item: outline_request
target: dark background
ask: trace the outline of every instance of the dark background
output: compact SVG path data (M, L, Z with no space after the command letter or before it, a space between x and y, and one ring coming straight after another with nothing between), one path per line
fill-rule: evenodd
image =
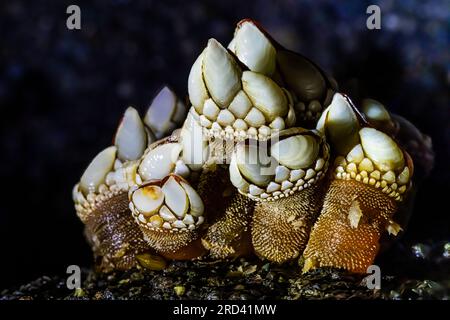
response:
M153 96L163 84L169 84L182 96L186 95L188 73L193 62L205 45L208 38L213 37L225 44L231 39L235 25L242 18L255 18L282 44L311 58L336 78L343 92L378 99L388 105L391 110L408 118L433 139L436 156L435 168L418 193L413 217L406 235L401 241L405 243L450 240L450 213L448 207L450 148L450 121L449 89L450 75L449 40L450 1L288 1L124 1L72 1L3 1L0 5L0 175L1 190L0 221L0 289L25 282L44 274L63 273L68 265L75 264L88 267L91 262L91 252L83 237L83 226L76 216L71 197L71 190L92 158L102 149L109 145L121 115L128 105L135 106L143 115ZM366 27L366 7L375 3L381 7L382 30L369 31ZM81 30L69 31L66 27L66 6L77 3L81 8Z

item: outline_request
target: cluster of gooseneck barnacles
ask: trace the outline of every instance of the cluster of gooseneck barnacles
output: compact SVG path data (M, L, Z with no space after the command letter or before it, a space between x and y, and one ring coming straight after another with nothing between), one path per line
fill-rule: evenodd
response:
M154 99L143 120L133 107L127 109L115 135L114 145L105 149L94 158L72 191L77 215L85 225L87 238L102 270L125 269L135 266L141 255L150 253L169 259L223 259L252 254L279 264L304 256L304 272L317 267L338 267L354 272L364 272L373 262L383 242L395 238L406 226L414 179L413 163L426 170L432 167L433 154L430 140L405 119L389 113L381 103L370 99L363 100L358 109L346 94L338 93L337 83L310 60L279 45L257 23L244 19L237 26L232 40L226 48L211 38L192 66L188 81L190 109L168 88L162 89Z

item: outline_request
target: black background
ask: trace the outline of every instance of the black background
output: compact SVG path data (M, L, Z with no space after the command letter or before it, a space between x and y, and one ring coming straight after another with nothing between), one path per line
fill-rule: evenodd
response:
M404 116L433 138L436 155L435 168L418 193L414 214L403 242L412 243L430 240L450 240L450 213L448 207L450 144L450 123L449 88L450 74L448 25L450 10L448 1L287 1L117 1L3 1L0 5L0 170L1 195L0 216L0 289L25 282L44 274L63 273L70 263L88 267L91 262L91 252L83 237L82 225L76 216L71 197L71 190L92 158L101 150L110 144L118 121L128 105L135 106L143 115L153 96L163 84L170 84L181 97L186 95L188 73L193 62L205 45L208 38L213 37L225 44L231 39L235 25L242 18L256 18L280 43L309 57L337 78L341 89L356 98L362 96L379 99L395 112ZM370 31L366 27L366 7L371 4L379 4L382 16L382 29ZM81 8L81 30L71 31L66 28L66 6L77 3Z

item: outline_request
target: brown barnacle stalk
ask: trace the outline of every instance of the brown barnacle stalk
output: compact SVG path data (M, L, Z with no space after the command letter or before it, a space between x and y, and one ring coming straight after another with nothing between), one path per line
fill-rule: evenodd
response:
M328 146L321 136L307 130L299 128L293 128L281 132L270 139L267 144L257 143L251 140L238 145L230 163L230 179L239 192L256 202L251 224L252 244L256 253L260 256L279 263L295 258L302 253L308 239L309 232L320 210L326 183L324 178L328 167L329 151Z
M411 187L411 180L413 173L413 166L411 158L390 136L364 123L350 100L344 96L336 94L331 105L324 113L318 127L326 133L332 147L337 153L332 170L332 180L325 197L323 207L319 217L312 230L304 255L305 259L304 272L317 267L336 267L359 273L365 273L374 260L380 248L380 238L387 232L392 238L402 231L402 226L396 222L397 215Z
M126 112L116 133L115 142L116 146L108 147L97 155L92 161L73 190L73 197L78 217L85 225L85 233L89 242L92 246L100 269L105 271L113 269L127 269L135 265L135 256L149 249L147 244L143 241L141 232L130 218L128 207L127 194L128 188L139 181L139 177L136 175L137 161L146 147L147 137L144 127L136 110L130 107Z
M249 19L245 19L239 22L235 30L234 37L228 47L244 65L246 65L251 71L263 74L271 78L280 86L284 89L294 106L297 119L296 125L309 128L313 127L323 110L331 103L331 99L337 88L335 80L330 77L319 67L313 62L300 54L286 49L277 42L255 21Z
M232 186L229 181L223 183L224 188L218 188L218 190L223 190L223 192L216 192L215 196L211 196L211 191L208 199L209 207L214 209L215 213L208 228L201 241L203 245L209 252L209 256L213 259L223 259L249 255L252 251L250 235L250 222L254 208L254 201L242 195ZM217 179L215 183L213 188L217 188ZM209 175L208 180L216 176ZM224 176L228 178L228 174L225 172Z

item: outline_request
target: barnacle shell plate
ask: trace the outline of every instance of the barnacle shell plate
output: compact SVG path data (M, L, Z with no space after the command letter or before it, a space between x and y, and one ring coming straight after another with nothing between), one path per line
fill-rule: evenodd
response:
M174 231L193 230L203 223L204 205L198 193L182 178L176 175L172 174L161 180L153 180L131 190L129 194L130 202L130 209L137 222L142 226L149 229L172 232Z
M231 182L241 193L256 201L270 201L289 196L310 186L323 177L328 167L329 152L327 143L320 143L317 136L306 134L307 130L292 129L281 132L281 140L274 143L271 147L271 155L267 155L266 144L249 144L239 143L232 156L229 168ZM292 152L288 151L294 148L300 148L300 152ZM303 133L290 135L299 131ZM287 137L282 135L286 132Z

